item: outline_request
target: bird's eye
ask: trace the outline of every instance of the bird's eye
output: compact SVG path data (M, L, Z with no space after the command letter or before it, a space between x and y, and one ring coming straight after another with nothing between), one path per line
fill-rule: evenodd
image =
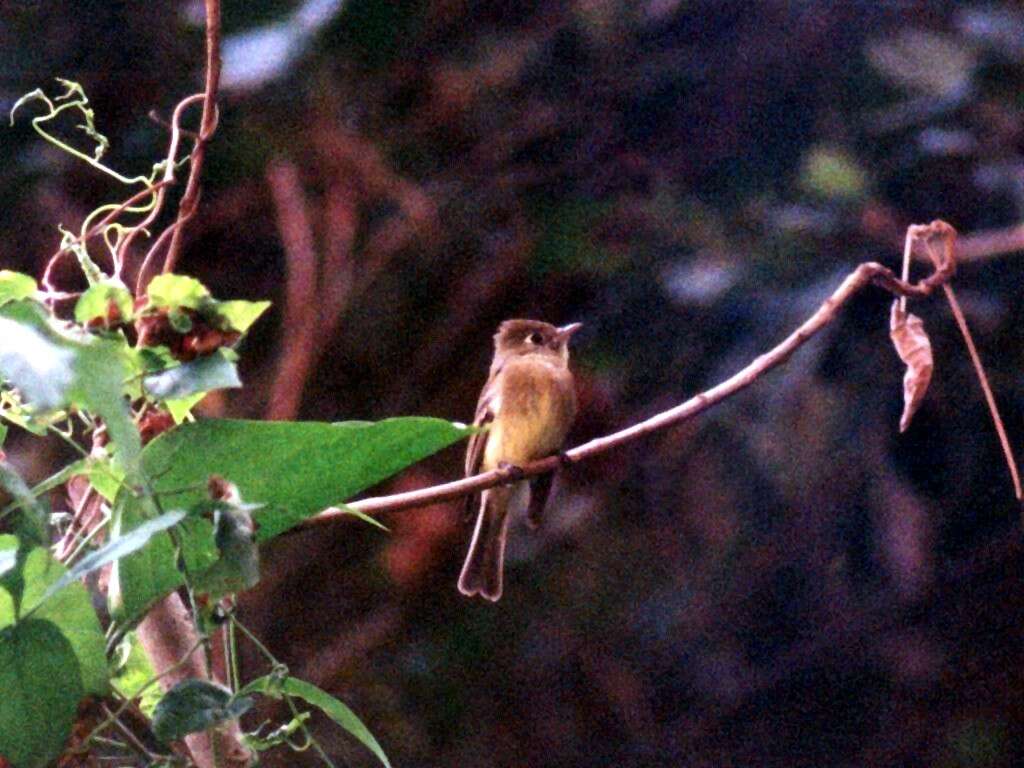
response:
M538 332L534 332L529 335L528 341L532 344L540 346L543 342L543 336Z

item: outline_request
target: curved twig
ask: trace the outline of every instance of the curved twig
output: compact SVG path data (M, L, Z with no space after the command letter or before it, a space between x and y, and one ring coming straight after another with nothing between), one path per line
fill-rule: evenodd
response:
M172 116L170 141L166 157L163 177L162 181L165 186L161 187L154 205L145 219L136 226L132 230L119 245L117 262L118 276L125 263L129 248L135 237L155 220L162 211L167 187L175 182L176 159L182 133L181 122L184 111L192 104L204 98L204 94L193 94L179 102L176 106ZM149 261L153 248L144 260L139 272L139 278L140 282L145 273L145 266ZM136 295L140 294L139 285L136 286Z
M84 243L100 232L121 214L130 209L144 198L156 194L172 182L162 180L135 194L126 200L112 208L102 219L92 226L79 238L79 242ZM41 279L42 284L50 291L58 290L52 285L52 271L63 256L73 254L70 246L64 245L53 254L48 261Z
M997 434L1011 478L1016 498L1020 500L1024 499L1024 494L1015 457L992 390L964 314L951 285L945 282L942 287L958 328L963 338L972 364ZM955 262L955 250L956 232L947 224L945 228L933 228L911 227L908 231L908 243L913 237L922 241L931 260L937 267ZM933 248L931 242L931 238L942 238L944 247L943 252L939 253Z
M617 432L597 438L569 450L560 456L552 456L526 464L520 468L501 468L462 479L408 492L354 501L345 508L329 508L303 522L304 527L314 526L345 517L349 509L373 513L407 509L454 499L527 476L533 476L556 470L563 462L573 463L585 460L652 433L690 419L751 385L767 372L787 361L796 350L836 318L839 310L850 298L872 283L897 296L921 297L930 295L937 286L945 284L956 268L952 262L937 264L934 272L915 284L899 279L890 269L876 262L866 262L859 265L806 321L777 346L760 356L728 379L676 406ZM949 226L942 222L933 222L929 227Z

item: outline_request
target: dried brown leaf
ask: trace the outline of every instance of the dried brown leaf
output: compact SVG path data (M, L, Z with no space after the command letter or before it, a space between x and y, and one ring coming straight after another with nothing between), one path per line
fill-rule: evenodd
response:
M904 408L900 421L900 433L905 432L919 407L928 389L934 366L932 348L920 317L901 311L898 300L893 303L890 321L890 335L898 355L907 367L904 379Z

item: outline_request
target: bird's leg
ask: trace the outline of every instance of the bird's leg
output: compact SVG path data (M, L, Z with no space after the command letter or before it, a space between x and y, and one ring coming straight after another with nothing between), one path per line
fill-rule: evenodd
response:
M532 529L538 529L542 522L545 506L551 490L554 472L541 474L532 481L530 499L527 516L527 525Z

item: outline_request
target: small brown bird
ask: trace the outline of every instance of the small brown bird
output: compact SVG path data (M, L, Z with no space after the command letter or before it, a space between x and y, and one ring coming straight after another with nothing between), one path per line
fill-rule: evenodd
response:
M576 323L559 328L545 322L513 318L502 323L495 336L495 352L488 380L478 400L474 425L488 428L470 438L465 467L467 476L509 465L516 466L547 456L560 449L575 416L576 400L573 377L568 367L568 342L582 324ZM510 515L530 509L529 522L537 524L550 486L551 475L538 479L532 500L530 482L525 480L483 491L473 536L458 583L459 591L468 596L478 595L496 602L502 594L504 552Z

